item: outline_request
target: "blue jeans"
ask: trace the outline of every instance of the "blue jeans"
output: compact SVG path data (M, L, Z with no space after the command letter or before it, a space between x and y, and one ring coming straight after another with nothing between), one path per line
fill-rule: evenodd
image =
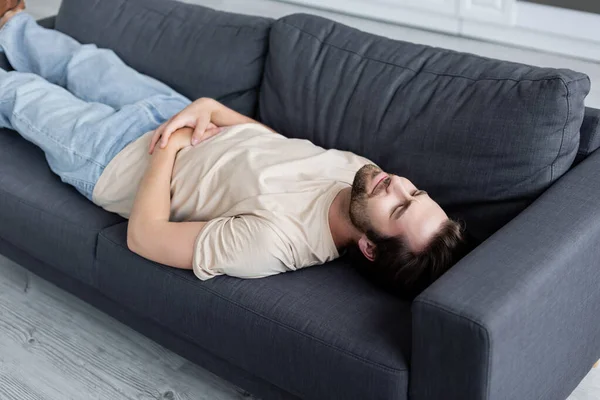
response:
M83 45L65 34L40 27L30 15L22 12L14 16L0 31L0 47L15 70L10 72L0 69L0 126L15 130L26 139L42 149L50 168L64 182L73 186L91 201L95 184L109 162L128 144L161 124L190 104L189 100L159 81L137 72L123 63L110 49L99 49L93 44Z

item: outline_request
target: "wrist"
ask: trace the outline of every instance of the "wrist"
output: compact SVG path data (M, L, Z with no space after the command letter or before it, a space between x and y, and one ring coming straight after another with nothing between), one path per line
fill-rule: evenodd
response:
M213 119L215 112L220 109L218 108L222 105L219 102L212 98L205 97L198 100L198 110L200 110L205 113L208 112L210 115L210 122L214 123Z
M204 110L208 110L211 112L215 110L220 103L218 103L215 99L207 97L204 97L199 99L195 102L198 106Z
M167 154L175 154L185 147L180 141L171 139L164 148L157 145L154 152L153 151L153 155L160 154L164 155Z
M173 142L172 152L177 153L181 150L191 145L191 140L193 136L194 129L190 127L186 127L178 129L174 132L171 138Z

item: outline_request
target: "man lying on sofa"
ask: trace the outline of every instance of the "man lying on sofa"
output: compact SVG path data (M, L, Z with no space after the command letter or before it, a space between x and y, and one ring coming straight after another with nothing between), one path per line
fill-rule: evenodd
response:
M16 0L0 0L0 47L16 71L0 71L0 126L15 130L44 151L51 170L95 204L129 219L127 240L130 250L148 259L176 268L191 269L201 281L223 274L245 278L258 278L324 263L340 256L351 246L358 246L371 267L403 296L412 298L452 266L463 236L461 225L449 218L440 206L408 179L384 172L372 162L351 152L324 149L305 140L289 139L207 97L192 102L162 83L125 65L113 51L79 43L67 35L40 27L31 16L24 12L25 4Z

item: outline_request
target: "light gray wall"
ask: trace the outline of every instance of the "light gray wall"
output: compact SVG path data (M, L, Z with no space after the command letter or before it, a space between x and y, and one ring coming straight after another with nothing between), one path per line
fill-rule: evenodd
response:
M546 5L567 8L582 11L596 13L600 14L600 1L596 0L522 0L526 1Z
M56 14L61 3L61 0L26 0L26 5L28 12L32 14L36 19L47 17Z

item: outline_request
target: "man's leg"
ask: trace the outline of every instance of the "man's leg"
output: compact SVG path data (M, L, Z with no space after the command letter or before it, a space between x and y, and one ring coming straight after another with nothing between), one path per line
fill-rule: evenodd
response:
M117 110L126 105L137 103L144 104L151 112L156 113L167 119L187 106L191 101L179 94L166 85L155 79L140 73L126 65L111 49L99 49L93 44L82 45L74 39L60 32L39 26L30 14L19 12L9 19L0 30L0 49L4 51L9 61L15 70L39 75L48 81L63 87L84 101L104 103Z
M27 140L35 144L43 150L51 170L60 177L62 181L73 186L91 201L94 186L109 161L127 144L144 133L155 129L165 120L137 104L124 106L117 110L102 103L88 103L74 96L62 87L52 84L34 74L14 71L8 72L0 69L0 126L16 130Z

